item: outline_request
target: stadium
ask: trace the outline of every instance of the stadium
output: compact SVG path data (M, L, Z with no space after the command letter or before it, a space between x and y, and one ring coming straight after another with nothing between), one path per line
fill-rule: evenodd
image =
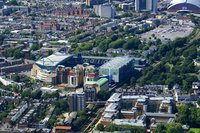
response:
M168 7L168 11L171 12L190 12L199 13L200 11L200 0L172 0L169 6Z
M43 81L50 81L52 80L47 78L55 77L56 73L56 69L61 66L64 68L77 66L75 65L80 64L88 63L90 65L92 65L99 69L101 73L109 75L110 72L111 76L113 74L115 70L115 75L117 75L118 76L113 76L113 80L116 80L114 81L119 82L120 79L121 81L124 76L121 75L126 75L125 72L125 71L130 69L131 71L132 66L137 67L144 67L144 64L146 64L146 62L144 59L138 58L134 58L126 56L122 57L114 57L116 58L110 57L83 56L80 54L69 55L62 53L58 52L46 57L42 58L35 62L31 71L31 76L36 79ZM122 70L122 68L126 69L121 72L124 72L124 74L118 72L118 70ZM125 67L125 66L129 66L126 68ZM131 72L126 72L129 73ZM120 65L119 63L120 61Z

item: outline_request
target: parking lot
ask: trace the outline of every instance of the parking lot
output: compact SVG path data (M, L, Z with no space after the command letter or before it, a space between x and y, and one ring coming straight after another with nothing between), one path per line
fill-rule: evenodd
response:
M156 38L160 38L163 43L166 43L171 40L171 41L175 39L177 37L185 37L189 35L193 30L193 27L188 25L176 26L166 25L163 25L159 26L159 27L155 29L145 33L141 35L141 39L147 42L150 40L155 40L153 36L152 37L152 33L153 35L154 33Z

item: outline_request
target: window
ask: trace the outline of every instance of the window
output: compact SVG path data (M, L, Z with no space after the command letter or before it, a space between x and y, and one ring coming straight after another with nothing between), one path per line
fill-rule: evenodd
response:
M90 77L85 78L88 80L86 81L92 81L92 78Z
M182 7L182 10L187 10L187 7Z
M76 85L76 77L71 77L71 83L72 85Z

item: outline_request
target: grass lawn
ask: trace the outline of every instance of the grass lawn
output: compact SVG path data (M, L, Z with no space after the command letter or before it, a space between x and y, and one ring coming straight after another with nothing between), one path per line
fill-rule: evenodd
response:
M196 133L200 133L200 128L190 128L190 131L192 131Z

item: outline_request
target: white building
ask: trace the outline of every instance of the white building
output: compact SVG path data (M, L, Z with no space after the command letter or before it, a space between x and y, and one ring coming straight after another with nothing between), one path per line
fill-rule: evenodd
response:
M19 106L11 111L7 117L9 119L12 121L16 121L24 112L28 107L28 103L26 102L22 102Z
M57 89L53 89L53 86L49 86L51 87L41 87L40 90L41 90L43 94L47 92L50 93L52 93L59 90Z
M4 76L0 76L0 82L2 82L2 84L6 86L11 85L13 85L17 83L12 80L8 79Z
M115 14L114 6L112 4L106 3L105 4L99 5L94 5L94 9L97 16L108 18L114 18Z

